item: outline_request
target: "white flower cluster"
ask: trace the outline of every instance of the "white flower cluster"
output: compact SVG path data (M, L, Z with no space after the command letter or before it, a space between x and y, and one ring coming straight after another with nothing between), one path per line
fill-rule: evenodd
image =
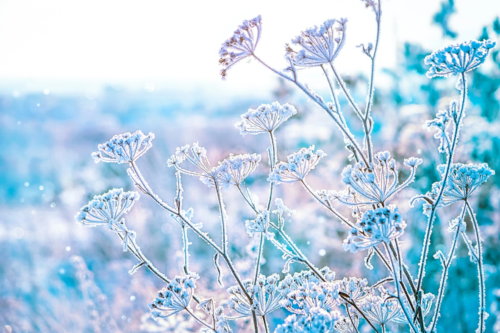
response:
M406 224L402 219L397 208L398 207L390 206L366 211L360 221L357 222L356 227L352 229L348 238L344 242L344 250L353 252L354 253L360 250L364 250L384 242L388 244L391 240L399 238L403 234Z
M258 216L253 220L248 220L245 222L245 226L247 231L250 236L252 236L256 233L266 233L269 226L269 213L266 209L262 213L258 214Z
M376 163L369 168L361 161L353 166L349 165L342 171L342 181L360 195L369 201L364 202L360 202L354 199L351 191L339 193L330 192L329 195L332 199L337 199L341 202L348 205L372 205L383 204L393 195L413 181L416 167L423 161L417 158L410 158L405 160L404 164L411 168L411 173L408 179L403 184L399 185L398 178L398 174L395 160L390 157L390 153L386 151L377 153L375 156Z
M301 47L300 51L296 52L289 46L287 46L287 54L291 59L294 65L298 67L312 67L319 66L333 62L338 55L344 44L345 40L345 34L347 19L342 19L338 20L332 19L326 21L318 27L311 28L304 31L298 36L292 40L292 43Z
M315 147L312 146L308 148L302 148L297 152L292 154L287 157L288 163L282 162L278 163L269 175L268 180L276 184L285 183L292 183L298 181L302 181L309 172L314 169L319 162L320 159L327 155L321 150L314 151Z
M447 77L447 76L456 75L470 71L480 66L485 60L489 52L497 43L491 40L478 41L474 40L469 42L464 42L457 45L451 45L439 50L435 51L430 55L425 58L425 63L431 66L426 75L430 78L438 76Z
M228 69L241 60L253 54L260 38L261 32L261 18L260 15L249 21L245 20L239 27L230 38L223 43L219 53L220 58L219 63L223 68L220 73L223 79L225 79Z
M377 296L370 292L362 301L360 307L363 311L366 316L373 322L379 325L384 325L393 320L401 317L402 315L400 306L398 300L394 298L388 298L386 294L385 297Z
M99 151L91 154L97 164L100 161L104 162L117 163L119 164L132 162L136 160L145 153L148 149L152 147L152 141L154 138L154 134L150 133L146 136L139 130L132 134L130 133L126 133L113 136L111 140L103 144L98 145Z
M251 280L244 281L244 284L247 292L252 299L252 305L248 300L239 286L231 286L227 291L231 296L228 307L238 313L243 317L247 317L252 315L253 310L257 316L265 316L281 307L280 302L282 298L281 294L278 290L279 274L274 274L267 277L263 275L259 275L255 286Z
M107 225L109 229L120 235L123 242L123 250L126 251L130 242L134 242L136 236L135 232L128 229L121 215L128 213L134 204L139 198L138 192L125 192L121 189L114 189L102 195L95 196L88 204L82 207L75 217L77 223L83 226L92 227L100 225Z
M175 314L187 308L192 298L196 280L200 277L194 273L191 274L183 277L178 276L165 287L158 292L158 296L154 301L149 304L153 318L165 318Z
M262 133L270 133L277 129L281 124L297 113L295 107L289 104L280 105L278 102L273 102L271 105L267 104L262 104L256 109L250 109L240 117L243 120L235 125L240 131L240 135L252 134L254 135Z
M216 184L224 188L234 185L238 186L256 169L261 159L261 155L253 154L231 155L220 163L215 167L211 167L207 157L205 148L199 146L198 143L194 143L190 150L188 145L177 148L175 154L167 162L168 167L174 167L182 173L192 176L197 176L205 184L209 187L215 186ZM202 172L197 172L189 171L180 167L180 164L187 159Z

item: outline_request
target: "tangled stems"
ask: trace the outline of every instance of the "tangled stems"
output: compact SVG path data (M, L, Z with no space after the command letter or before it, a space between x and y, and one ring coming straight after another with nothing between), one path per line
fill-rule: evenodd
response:
M475 215L468 201L465 202L468 213L471 218L477 242L477 264L478 268L479 288L479 327L477 332L483 333L485 329L485 325L484 323L486 318L485 307L485 283L483 267L482 248L480 232L478 223Z
M453 259L454 259L454 255L460 234L462 230L461 225L458 224L454 227L456 228L448 256L445 260L441 256L439 257L443 266L443 270L440 282L439 291L437 298L436 305L429 332L434 332L434 330L440 315L440 309L444 295L446 287L446 282L448 278L448 274L449 268ZM467 207L468 210L469 206L467 201L465 201L465 205L462 209L462 212L460 216L460 220L463 221ZM471 212L468 213L471 215Z
M436 212L444 191L453 160L455 150L458 140L459 132L464 112L465 104L467 93L467 83L465 73L461 73L461 79L463 83L460 111L455 126L451 147L448 154L445 172L443 177L441 189L435 201L433 202L429 217L427 224L422 253L419 263L419 270L416 290L420 291L425 273L425 267L429 250L431 234L432 234L432 228ZM420 303L418 305L420 308Z
M178 217L184 223L188 226L201 238L217 252L222 256L236 281L244 294L249 300L251 304L253 303L252 299L246 290L239 274L237 273L231 260L227 253L227 245L224 241L227 238L223 237L223 242L222 249L212 240L208 236L208 235L200 231L192 222L187 219L178 211L172 208L160 199L159 196L154 193L147 182L146 182L136 164L134 160L129 163L132 172L129 173L136 186L153 199L159 206ZM253 319L255 332L258 332L258 325L256 317L254 313ZM225 221L221 216L221 222L225 227ZM221 215L222 217L223 210L221 210Z

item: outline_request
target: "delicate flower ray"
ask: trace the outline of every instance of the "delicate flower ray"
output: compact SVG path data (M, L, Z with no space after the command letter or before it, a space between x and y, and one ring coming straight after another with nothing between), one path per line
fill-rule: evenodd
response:
M473 164L466 164L456 163L451 166L449 178L448 178L439 206L442 207L449 205L456 202L468 199L477 189L481 185L491 176L495 174L495 172L489 168L486 163L477 165ZM440 192L441 191L442 181L433 184L431 193L427 193L427 197L433 200L435 200ZM430 203L424 203L424 213L429 213L432 207ZM442 178L444 175L445 169L445 165L439 165L438 170ZM420 198L419 197L415 197L413 201Z
M128 133L113 136L111 140L103 144L98 145L99 151L91 154L96 163L101 162L119 163L118 164L134 162L136 160L146 152L152 145L151 141L154 139L154 134L150 133L146 136L139 130L132 134Z
M256 217L256 219L252 220L248 220L245 222L245 226L247 231L250 236L252 236L256 233L266 233L269 226L269 213L266 209L263 212Z
M373 294L368 294L361 302L360 307L368 318L379 325L384 325L396 318L403 316L405 315L401 313L401 309L398 300L394 298L386 299L380 296L377 296Z
M333 332L333 328L335 324L341 317L339 312L335 311L330 313L320 308L312 308L309 312L307 316L303 316L291 315L286 318L284 323L280 325L276 328L275 333L294 333L298 332L311 333L324 333Z
M280 105L278 102L273 102L271 105L267 104L262 104L256 109L250 109L245 114L241 115L242 121L234 125L240 130L240 135L252 134L254 135L264 133L270 133L277 129L278 127L292 116L297 114L295 107L289 104Z
M231 296L228 307L238 313L243 317L252 316L252 309L257 316L265 316L281 307L280 302L282 296L278 289L279 274L273 274L273 275L266 277L260 274L255 285L251 280L246 280L244 283L246 290L252 298L253 304L249 303L248 299L244 296L243 292L239 286L235 286L228 288L228 292Z
M151 308L153 318L164 318L175 314L185 309L187 309L192 298L193 292L195 287L195 283L200 277L194 273L184 277L178 276L165 287L158 292L158 297L153 302L149 304L150 310Z
M321 150L314 151L315 146L310 146L312 147L299 149L299 151L288 156L288 163L282 162L278 163L269 175L268 181L273 182L276 184L285 183L292 183L298 181L302 181L309 172L314 169L319 162L320 159L327 155Z
M217 184L225 189L231 185L238 185L255 170L262 157L256 154L251 154L231 155L223 161L219 163L217 167L211 167L207 157L205 148L201 147L195 142L190 150L188 145L177 148L175 154L167 162L168 167L174 167L182 173L192 176L198 177L203 183L209 187L213 187ZM180 167L180 164L186 160L188 160L202 172L197 172L189 171Z
M398 184L399 180L395 160L391 158L389 152L380 152L375 155L375 159L376 163L369 168L362 162L357 163L353 166L347 166L342 173L342 181L360 195L369 200L365 202L361 202L354 197L351 191L338 193L330 192L328 193L330 201L338 200L343 203L351 206L384 204L390 197L414 181L416 168L423 160L413 157L405 160L405 165L411 168L411 173L407 180L402 184Z
M489 52L496 44L496 42L489 40L480 41L472 40L473 41L466 42L456 45L451 45L439 50L435 51L430 55L425 58L425 63L431 66L427 73L427 77L431 78L439 76L446 77L463 73L473 70L481 65L485 60Z
M310 271L303 271L299 273L295 273L293 276L287 275L284 280L280 283L279 287L280 291L284 298L280 303L285 308L289 311L296 314L305 315L309 313L311 309L320 308L330 312L340 304L339 295L339 287L334 280L336 274L328 269L326 266L321 272L328 282L323 282L314 274Z
M292 44L300 46L301 50L296 52L287 44L287 56L291 59L293 64L298 67L312 67L319 66L333 62L338 55L345 42L345 34L347 19L342 19L338 20L332 19L324 22L321 26L308 29L304 31L298 36L292 40Z
M260 38L262 26L261 28L262 21L260 15L249 21L245 20L241 26L234 32L233 36L224 42L219 52L220 57L219 64L224 67L220 72L222 79L226 79L227 72L233 65L254 53Z
M354 253L360 250L364 250L384 242L388 244L391 240L399 238L403 233L406 226L406 222L402 220L397 208L391 205L392 206L379 208L375 210L369 210L365 212L361 220L356 225L357 228L353 228L348 238L344 242L343 249Z
M353 324L349 318L343 316L336 322L334 326L335 332L344 333L358 333L358 329L357 328L359 324L359 317L356 315L352 315L350 316L353 317L354 324L357 326L353 326Z
M134 204L139 198L139 194L136 192L125 192L121 189L114 189L102 195L97 196L81 209L75 218L80 225L90 227L94 227L100 225L107 225L109 229L119 234L123 237L123 250L126 252L130 241L134 241L136 236L135 232L128 229L124 219L120 219L122 215L128 213Z

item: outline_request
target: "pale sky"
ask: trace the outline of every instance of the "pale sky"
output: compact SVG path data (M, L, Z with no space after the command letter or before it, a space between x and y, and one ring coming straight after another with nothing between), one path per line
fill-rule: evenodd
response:
M249 89L262 89L275 84L271 74L255 62L238 64L228 75L228 84L219 81L218 51L222 42L227 39L242 21L262 14L264 32L257 52L272 65L280 69L284 67L284 44L304 29L330 18L348 17L347 44L338 59L337 66L341 72L368 71L369 63L354 46L374 40L374 14L365 8L360 0L256 0L252 1L218 0L177 1L165 0L0 0L0 86L26 90L49 89L55 91L73 86L81 87L108 84L120 84L138 88L148 84L179 87L209 85L215 89L221 88L242 91ZM383 5L383 34L379 56L379 67L389 67L396 61L396 42L406 40L418 42L430 49L444 46L440 30L431 23L431 17L439 9L439 0L384 0ZM459 12L452 18L451 26L460 33L461 40L477 37L483 25L491 23L500 13L500 0L455 0Z

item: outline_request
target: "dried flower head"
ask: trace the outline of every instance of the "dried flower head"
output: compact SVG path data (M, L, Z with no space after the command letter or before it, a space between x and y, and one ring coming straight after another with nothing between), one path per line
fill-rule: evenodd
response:
M149 305L153 318L164 318L175 314L187 308L192 298L195 287L195 283L200 277L195 273L183 277L177 276L165 287L159 291L156 299L152 302Z
M352 229L348 238L344 242L344 250L353 252L354 253L360 250L367 249L383 242L390 243L391 240L396 239L402 235L406 226L399 213L397 207L392 205L390 206L366 211L360 221L357 222L356 227Z
M273 182L277 184L282 183L291 183L303 180L308 173L315 168L321 158L327 155L321 150L314 151L314 146L307 148L303 148L287 157L289 163L282 162L278 163L270 174L269 173L268 181Z
M245 114L241 115L242 121L234 125L240 130L240 134L244 136L247 134L253 134L268 133L272 132L276 129L289 118L297 113L295 107L289 104L280 105L278 102L273 102L271 105L265 104L260 105L257 109L250 109Z
M247 317L252 315L253 310L257 316L265 316L281 307L279 302L282 297L278 289L279 274L274 274L267 277L260 275L257 279L255 286L251 280L246 280L244 283L246 290L252 299L253 304L251 304L239 286L232 286L227 290L231 297L228 306L243 317Z
M99 151L91 154L97 164L99 161L111 163L129 163L134 161L144 154L152 145L151 141L154 139L154 134L150 133L146 136L139 130L132 134L128 133L113 136L111 140L103 144L99 144L98 147Z
M289 56L295 66L302 67L312 67L319 66L333 62L338 55L344 44L345 40L345 34L347 19L342 19L338 20L332 19L324 22L322 25L302 31L301 34L292 40L292 44L300 46L301 50L296 52L287 44L287 56Z
M261 25L262 21L260 15L251 20L245 20L234 33L233 36L224 42L219 52L220 58L219 63L223 68L220 73L223 80L225 79L227 74L227 70L235 64L254 53L260 38L261 32Z
M245 226L247 231L250 236L252 236L256 233L266 233L269 225L269 212L265 209L261 214L257 214L259 215L253 220L248 220L245 222Z
M489 52L496 44L496 42L489 40L480 41L472 40L473 41L466 42L456 45L451 45L439 50L435 51L430 55L425 58L425 63L431 66L427 73L428 78L432 78L438 76L444 77L453 76L473 70L481 65L485 60Z
M384 325L396 318L398 318L402 315L400 306L398 300L394 298L387 298L379 296L372 294L368 294L361 302L360 307L369 320L379 325Z

